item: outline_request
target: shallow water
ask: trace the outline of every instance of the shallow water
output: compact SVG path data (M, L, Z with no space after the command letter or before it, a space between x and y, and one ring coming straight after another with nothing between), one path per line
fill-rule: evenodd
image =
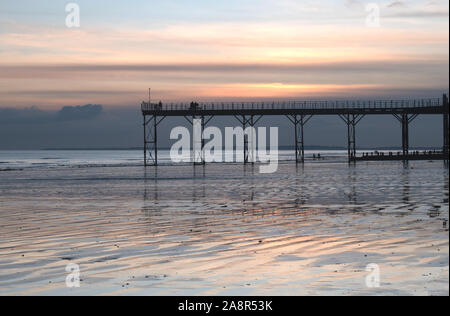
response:
M38 168L45 167L49 168L56 167L74 167L129 166L140 166L143 162L143 152L140 150L38 150L6 151L0 150L0 171L29 168ZM305 158L310 162L319 162L313 159L314 155L320 155L328 161L338 162L345 162L347 159L347 150L305 150ZM159 150L158 155L158 163L161 165L170 165L172 164L169 150ZM279 160L284 161L295 160L295 151L291 150L279 150ZM233 158L234 151L224 151L223 158ZM188 160L191 158L189 154L183 158ZM359 151L360 154L365 151Z
M374 294L449 295L448 248L448 170L442 162L412 162L406 166L399 162L369 162L350 166L343 162L323 161L297 166L291 162L281 163L276 174L258 174L258 166L243 166L239 164L211 164L204 166L165 166L146 168L131 165L113 166L76 165L36 167L0 172L0 294L50 294L199 295L370 295ZM75 263L80 266L82 279L80 288L66 288L67 263ZM366 266L372 262L380 267L380 288L366 287Z

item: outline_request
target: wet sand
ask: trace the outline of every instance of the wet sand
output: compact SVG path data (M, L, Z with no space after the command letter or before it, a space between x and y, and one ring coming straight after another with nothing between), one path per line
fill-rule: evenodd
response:
M276 174L260 175L257 167L236 165L168 166L144 169L140 167L33 168L0 173L0 295L317 295L449 295L448 170L441 162L411 162L407 168L401 162L361 163L351 167L344 163L329 163L325 162L296 167L294 163L283 163ZM81 287L66 288L66 266L69 262L79 264L81 271ZM366 266L372 262L380 267L380 288L366 287Z

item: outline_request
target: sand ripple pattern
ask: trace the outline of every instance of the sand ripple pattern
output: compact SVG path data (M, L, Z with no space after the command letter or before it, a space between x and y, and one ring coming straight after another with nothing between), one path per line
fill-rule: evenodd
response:
M122 295L343 295L449 295L448 248L448 169L439 162L415 162L405 166L401 163L388 163L362 163L352 167L342 163L307 164L303 167L290 163L283 163L276 174L264 175L258 174L258 166L224 165L209 165L205 167L171 166L144 169L140 167L41 168L13 171L2 174L0 180L0 294L41 295L115 294ZM65 265L76 262L81 268L81 288L66 288ZM369 262L379 264L381 271L381 288L366 288L366 266Z

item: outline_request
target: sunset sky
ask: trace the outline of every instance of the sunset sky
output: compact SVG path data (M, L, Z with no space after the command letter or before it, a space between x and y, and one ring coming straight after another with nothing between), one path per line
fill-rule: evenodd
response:
M302 99L315 98L376 98L428 96L437 97L449 89L449 21L447 0L389 1L332 0L320 1L264 0L190 1L186 0L166 1L79 0L81 24L79 28L67 28L65 22L66 17L65 6L69 1L50 0L0 1L0 108L24 108L34 106L44 109L57 109L64 105L101 104L106 107L136 107L147 95L147 89L152 86L153 98L172 101L278 98ZM366 5L371 2L378 3L381 12L380 27L366 26Z

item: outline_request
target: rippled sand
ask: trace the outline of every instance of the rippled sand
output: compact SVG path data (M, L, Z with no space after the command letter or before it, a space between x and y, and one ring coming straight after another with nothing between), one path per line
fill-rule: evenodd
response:
M257 167L237 165L171 166L144 169L140 167L68 168L34 168L0 173L0 294L41 295L115 294L132 295L443 295L449 295L448 170L441 162L413 162L407 167L397 162L361 163L350 167L344 163L315 163L297 167L292 163L281 164L278 172L271 175L259 175ZM70 262L81 266L81 288L67 288L65 267ZM380 288L367 288L366 283L366 266L372 263L379 264L381 281Z

